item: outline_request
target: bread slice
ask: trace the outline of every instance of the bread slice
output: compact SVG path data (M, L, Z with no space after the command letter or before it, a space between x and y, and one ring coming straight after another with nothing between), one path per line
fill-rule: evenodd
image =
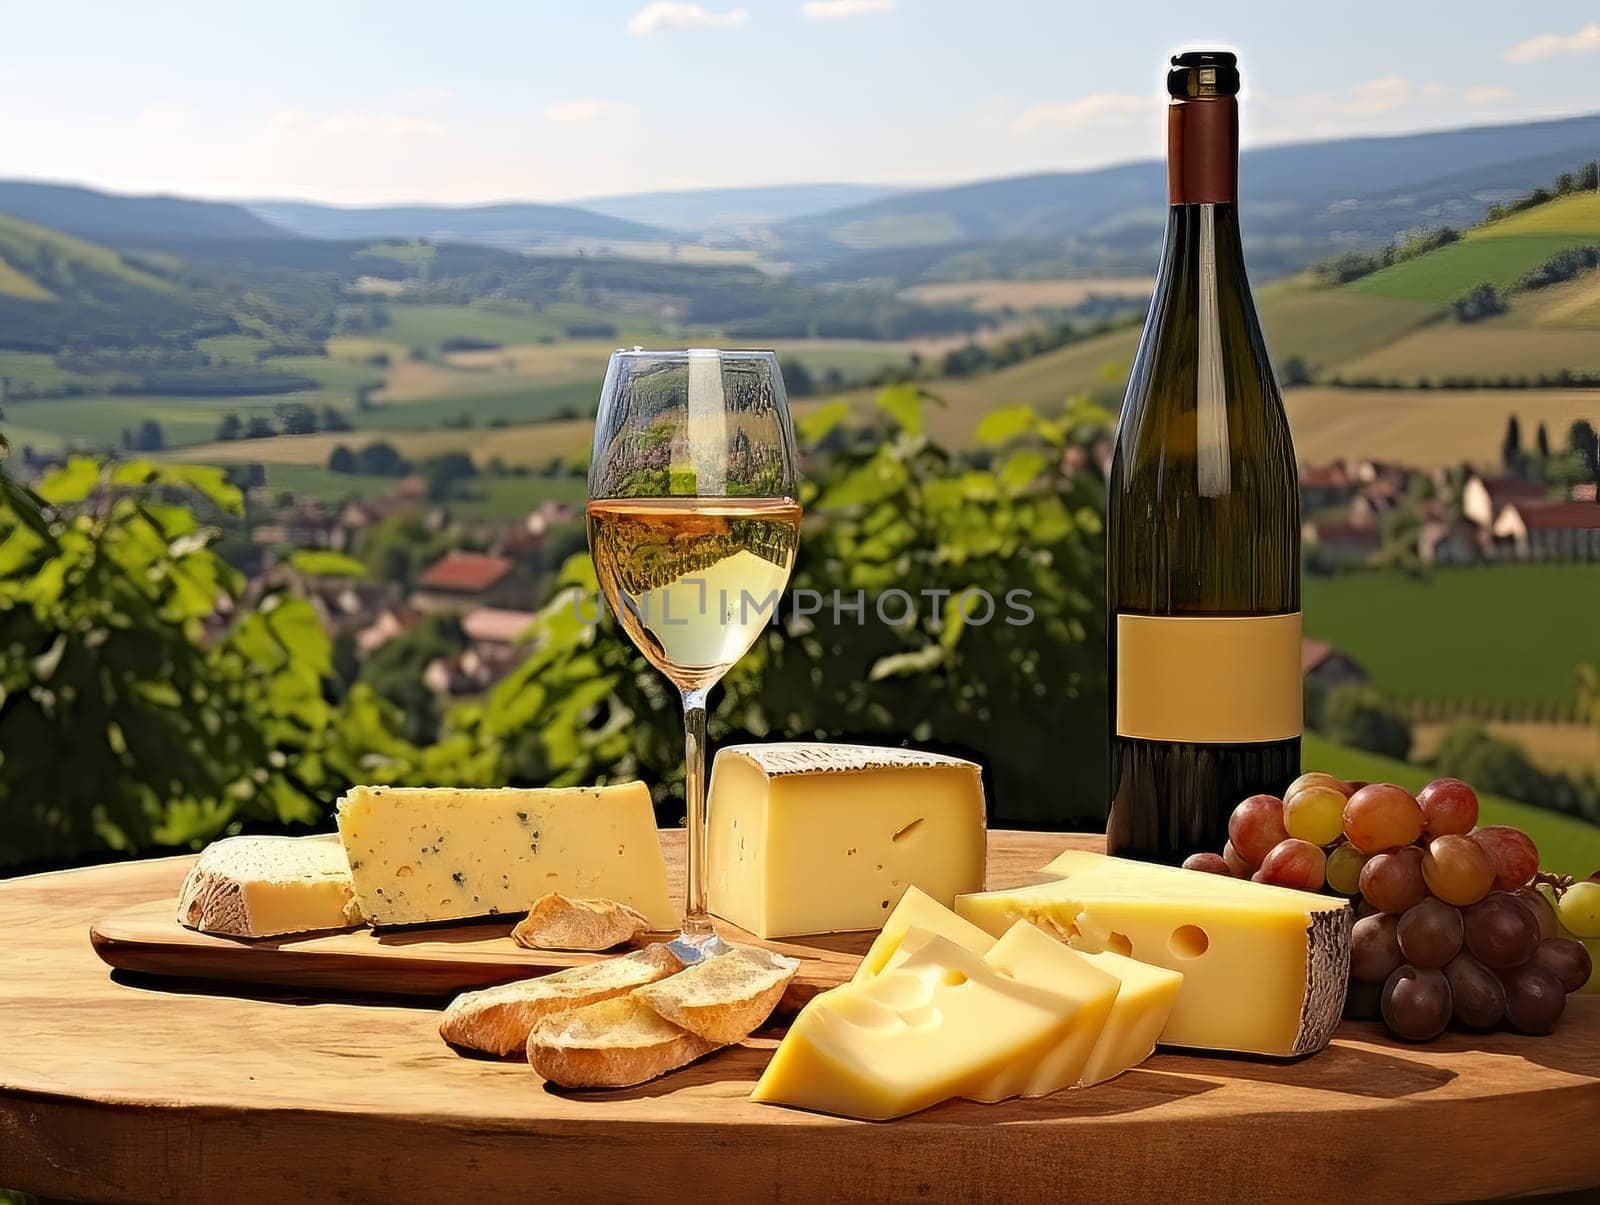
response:
M797 960L756 948L739 948L691 966L681 972L635 990L632 995L669 1022L719 1046L741 1041L768 1018L799 968Z
M641 1083L683 1066L719 1048L719 1044L697 1036L668 1022L632 993L543 1018L531 1031L526 1045L529 1065L548 1082L570 1088L619 1088Z
M594 951L607 950L632 940L650 929L649 921L633 907L608 899L571 898L552 891L536 901L529 913L512 931L513 940L525 948Z
M462 994L444 1011L438 1031L452 1045L504 1056L525 1049L531 1029L544 1017L615 997L682 971L683 964L665 944L655 944L634 952L539 977Z

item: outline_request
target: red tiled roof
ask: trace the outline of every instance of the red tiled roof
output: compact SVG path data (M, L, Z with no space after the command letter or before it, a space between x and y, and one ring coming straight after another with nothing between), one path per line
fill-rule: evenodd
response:
M1530 530L1591 530L1600 529L1600 504L1585 502L1557 502L1544 505L1520 505L1516 507L1526 528Z
M461 617L462 630L471 640L507 644L515 643L532 625L538 617L532 612L477 606Z
M1376 526L1369 524L1359 524L1346 521L1320 521L1312 525L1318 541L1345 541L1376 545L1381 544L1381 536Z
M448 552L424 572L419 583L423 588L468 593L475 593L490 589L504 578L512 569L512 562L502 556L457 550Z
M1351 485L1344 462L1336 461L1324 466L1312 465L1303 466L1299 471L1299 482L1304 487L1339 488Z
M1511 477L1483 479L1483 484L1498 510L1501 505L1515 500L1537 500L1546 497L1547 492L1544 486L1523 478Z

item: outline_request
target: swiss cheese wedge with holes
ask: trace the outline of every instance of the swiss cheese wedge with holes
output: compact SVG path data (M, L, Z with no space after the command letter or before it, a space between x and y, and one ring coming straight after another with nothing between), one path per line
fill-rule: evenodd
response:
M957 900L956 912L993 935L1003 933L1017 920L1027 920L1082 951L1110 950L1184 975L1159 1041L1167 1045L1289 1058L1323 1049L1339 1022L1348 977L1352 912L1340 899L1187 870L1069 850L1043 869L1054 881L1016 889L966 895Z

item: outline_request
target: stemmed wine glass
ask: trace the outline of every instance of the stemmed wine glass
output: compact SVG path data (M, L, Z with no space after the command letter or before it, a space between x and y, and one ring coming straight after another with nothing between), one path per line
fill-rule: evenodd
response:
M587 525L591 553L606 601L639 651L680 690L686 734L687 883L685 911L674 951L691 963L727 948L711 927L706 896L705 702L709 691L748 650L775 609L792 569L798 545L801 509L796 499L796 457L791 423L777 357L771 351L647 351L637 348L613 353L602 389L588 481Z

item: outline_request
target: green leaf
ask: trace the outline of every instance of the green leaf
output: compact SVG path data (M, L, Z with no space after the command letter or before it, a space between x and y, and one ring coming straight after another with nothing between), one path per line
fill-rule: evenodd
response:
M876 405L891 417L905 434L914 437L921 435L924 429L923 416L923 394L915 385L895 385L883 388L876 398Z
M893 677L911 676L927 672L944 663L947 654L939 643L931 643L913 651L892 654L879 658L871 667L868 678L874 682Z
M311 577L367 577L367 569L363 563L349 556L331 550L321 549L300 549L292 552L288 559L290 566L296 571Z
M999 480L1003 487L1010 491L1020 490L1032 483L1048 466L1049 460L1043 453L1030 448L1020 450L1009 456L999 471Z
M819 405L796 422L797 434L804 445L813 445L819 443L831 433L848 415L850 408L848 401L836 400Z
M48 475L39 485L38 494L46 502L57 507L70 506L84 501L95 488L100 478L100 467L98 462L90 458L72 457L66 465Z
M881 449L878 453L826 489L817 502L818 509L828 510L876 503L899 492L905 485L909 478L906 466L885 449Z
M991 411L977 423L974 433L974 441L981 446L999 446L1035 430L1039 420L1038 413L1028 406L1015 406Z

